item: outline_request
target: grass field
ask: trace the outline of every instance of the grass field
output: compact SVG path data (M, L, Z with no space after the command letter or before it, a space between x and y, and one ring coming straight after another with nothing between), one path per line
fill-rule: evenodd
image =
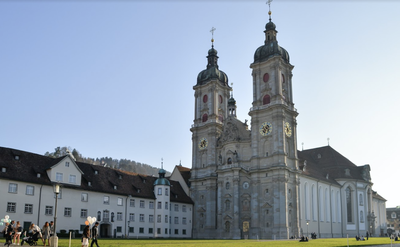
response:
M331 239L321 239L311 240L308 242L300 242L297 240L278 240L274 241L270 240L199 240L168 240L170 239L163 240L159 239L155 240L138 240L116 239L99 239L98 242L100 247L121 247L134 246L153 247L151 246L160 247L166 246L173 247L190 247L194 246L217 247L237 247L270 246L284 247L288 246L292 247L297 246L320 247L328 247L347 246L347 238L335 238ZM389 238L371 238L367 241L357 241L353 238L349 238L348 242L349 246L362 246L385 245L390 245L391 243ZM69 239L59 239L59 247L69 247ZM80 247L81 245L80 239L71 239L71 247ZM400 242L393 242L393 246L400 247ZM38 245L42 246L41 240Z

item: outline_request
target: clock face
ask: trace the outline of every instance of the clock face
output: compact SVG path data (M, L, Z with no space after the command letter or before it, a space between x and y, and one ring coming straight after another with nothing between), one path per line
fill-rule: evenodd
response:
M199 148L202 150L206 149L207 145L208 147L208 142L206 138L202 138L201 140L200 138L199 144Z
M264 122L260 127L260 129L259 130L261 135L266 136L270 134L272 130L272 126L271 123L267 122Z
M292 134L292 130L290 125L287 121L284 126L284 130L287 136L290 137Z

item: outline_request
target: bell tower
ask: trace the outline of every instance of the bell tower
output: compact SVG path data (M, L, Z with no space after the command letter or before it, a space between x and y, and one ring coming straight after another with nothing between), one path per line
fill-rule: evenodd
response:
M194 213L194 228L193 233L195 238L203 238L212 235L216 228L216 219L215 221L217 198L217 176L216 171L218 159L217 154L217 140L222 132L224 119L228 118L228 105L229 93L232 89L228 84L228 77L223 71L219 70L217 52L214 48L214 38L211 39L212 44L211 48L208 52L206 69L199 73L197 79L197 83L193 88L195 92L195 111L194 122L191 128L192 136L192 160L191 183L191 195L193 199L197 204L197 208ZM215 28L211 28L211 32L214 33Z
M292 91L292 71L294 67L290 63L288 51L278 45L276 25L271 20L271 11L269 11L269 21L265 26L265 43L255 51L254 61L251 65L253 81L253 102L249 114L251 118L251 148L252 152L251 169L256 170L261 184L261 188L269 194L268 203L272 208L273 214L264 219L270 226L269 235L281 238L287 238L292 235L299 235L298 185L299 181L297 167L297 156L296 123L297 111L294 107Z

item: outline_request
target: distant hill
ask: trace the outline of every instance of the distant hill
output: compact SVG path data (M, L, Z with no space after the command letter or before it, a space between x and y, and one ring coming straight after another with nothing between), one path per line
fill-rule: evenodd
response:
M71 153L78 162L82 162L95 165L100 165L122 170L142 174L152 176L158 176L158 172L159 168L153 167L147 164L142 163L127 159L121 159L119 160L109 157L93 158L85 157L77 150L70 147L56 147L53 153L47 152L43 155L47 156L57 158ZM168 177L171 173L167 171L167 175Z

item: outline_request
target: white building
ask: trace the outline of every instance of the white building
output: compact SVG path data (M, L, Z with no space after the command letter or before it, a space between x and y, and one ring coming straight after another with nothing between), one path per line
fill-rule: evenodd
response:
M58 233L63 230L67 232L77 230L82 233L87 216L96 217L100 224L99 231L101 237L159 238L192 238L192 217L193 203L179 182L165 179L165 170L160 170L159 178L126 172L105 167L76 162L73 157L68 155L60 158L53 158L13 149L0 147L0 193L2 197L0 205L0 214L9 215L12 220L19 221L26 231L32 222L41 227L47 222L53 221L55 216L55 195L53 189L53 184L61 184L61 189L58 199L56 227ZM179 170L172 174L179 179ZM187 187L185 180L181 178L182 185Z

